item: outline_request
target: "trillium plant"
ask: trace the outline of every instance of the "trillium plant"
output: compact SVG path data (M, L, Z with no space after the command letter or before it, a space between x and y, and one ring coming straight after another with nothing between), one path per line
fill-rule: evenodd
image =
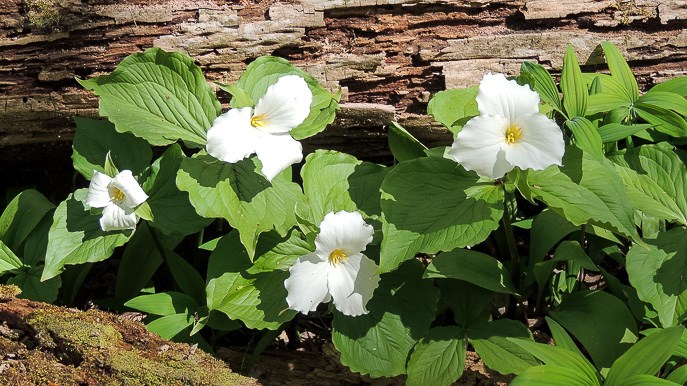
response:
M324 131L339 111L339 92L323 88L314 77L280 57L260 57L250 63L234 84L208 83L190 56L154 48L125 58L112 73L77 82L98 96L100 119L77 118L72 158L82 186L56 206L34 189L21 192L6 204L0 220L0 281L20 286L24 297L78 307L77 289L109 258L118 271L112 294L94 301L113 311L135 310L144 313L147 327L164 338L197 344L208 352L223 344L247 344L255 357L285 330L292 346L313 333L331 340L344 366L372 377L404 376L409 385L450 385L462 376L468 352L475 352L490 370L509 376L513 385L683 385L687 380L687 335L683 326L687 318L687 151L687 77L677 78L641 89L617 47L605 41L600 45L607 65L599 72L582 72L572 46L566 50L558 84L542 65L524 61L518 74L486 73L478 86L435 92L426 109L447 130L445 146L428 148L396 122L388 122L390 157L384 166L333 150L317 149L304 156L301 142Z

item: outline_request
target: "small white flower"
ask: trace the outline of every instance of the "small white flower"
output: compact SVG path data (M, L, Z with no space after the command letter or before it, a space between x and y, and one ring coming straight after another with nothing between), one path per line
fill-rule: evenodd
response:
M458 134L447 155L467 169L476 171L478 175L495 179L502 177L514 168L542 170L553 164L561 165L565 147L562 131L554 121L539 113L539 95L528 87L519 85L513 80L508 81L503 74L489 74L485 75L480 83L478 94L476 98L480 115L469 120Z
M301 161L303 157L301 144L290 136L289 132L303 122L309 114L313 95L304 79L296 75L288 75L282 77L268 88L265 94L257 103L254 109L248 107L230 110L217 118L207 133L207 153L224 162L235 163L255 153L262 163L262 173L270 181L279 173L293 164Z
M134 212L135 208L143 203L148 197L134 178L131 171L127 170L123 170L113 178L107 175L94 170L93 176L89 186L89 190L85 200L86 204L93 208L104 208L99 223L103 231L131 229L135 229L137 221L136 215Z
M366 305L371 298L380 280L375 262L361 253L372 240L373 228L365 222L359 212L340 211L335 213L331 212L326 215L320 225L320 231L315 240L316 251L300 257L290 269L290 276L284 283L288 293L286 300L290 308L305 314L316 309L321 302L328 302L333 299L334 306L345 315L356 316L368 313Z

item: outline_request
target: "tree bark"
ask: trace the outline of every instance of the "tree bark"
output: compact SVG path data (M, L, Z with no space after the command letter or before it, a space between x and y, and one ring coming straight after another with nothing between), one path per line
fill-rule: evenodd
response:
M388 157L384 126L394 118L430 146L450 143L451 136L424 114L430 95L443 89L475 85L487 70L516 74L522 61L536 61L558 74L567 42L573 44L586 69L595 69L604 63L597 46L603 39L616 43L631 63L642 88L684 73L687 66L686 0L460 0L294 0L290 1L154 0L4 0L0 2L0 150L0 162L12 168L23 162L68 157L74 115L97 116L97 98L77 85L73 77L87 78L109 72L126 56L154 46L187 52L201 65L209 81L234 82L252 59L262 55L281 55L314 75L326 88L344 90L341 112L329 130L305 142L307 151L319 146L337 149L373 159Z

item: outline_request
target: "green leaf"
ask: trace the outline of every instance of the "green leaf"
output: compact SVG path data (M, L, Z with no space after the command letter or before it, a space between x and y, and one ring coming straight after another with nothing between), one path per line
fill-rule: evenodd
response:
M208 265L208 282L206 287L207 303L209 309L222 312L232 319L241 320L248 328L276 330L283 323L293 318L296 312L288 309L286 301L287 292L284 286L284 281L289 275L288 271L276 270L252 274L245 271L252 265L246 250L241 244L237 232L231 232L220 240L217 246L211 255Z
M228 84L216 83L222 90L232 95L232 108L240 108L237 106L247 107L251 107L255 105L255 103L249 94L237 86L233 84Z
M614 142L623 139L641 131L654 127L649 124L641 124L625 125L618 123L610 123L602 126L598 128L598 132L600 136L603 143Z
M533 271L536 281L539 287L539 294L541 294L547 283L551 278L551 274L557 263L562 261L578 265L590 271L599 271L598 267L594 263L587 255L577 241L564 241L557 247L552 259L546 260L535 264Z
M679 385L684 385L687 381L687 365L682 365L676 369L671 372L666 378L667 381L670 381L675 383Z
M603 49L609 69L613 78L617 79L622 86L628 100L633 102L638 99L639 94L637 82L629 66L616 46L605 40L601 45Z
M262 233L274 229L283 235L296 223L294 208L302 196L299 186L290 181L289 173L282 173L269 182L257 172L261 168L256 158L243 160L234 164L218 161L211 156L201 155L196 157L183 159L176 180L179 189L188 193L191 203L200 215L207 218L224 218L235 228L239 230L242 242L246 247L250 256L254 256L258 236Z
M616 109L629 107L631 104L625 96L608 92L599 92L601 93L593 94L588 96L586 114L593 114L601 112L607 112Z
M519 373L526 369L539 363L534 356L533 356L524 349L510 340L512 338L518 338L532 340L532 336L528 328L520 322L506 319L501 319L477 326L472 327L467 330L467 333L470 343L483 361L489 368L503 374Z
M580 68L572 45L568 44L564 57L563 66L560 83L561 89L563 96L563 105L569 119L576 117L584 117L586 113L588 93L586 85L583 80Z
M101 261L109 258L115 248L124 244L128 241L133 232L129 230L123 231L103 231L99 225L100 214L92 214L83 202L89 189L79 189L71 195L57 207L48 237L48 242L45 260L45 267L41 280L44 281L56 276L63 270L64 265Z
M25 269L15 276L8 279L7 284L15 284L23 291L18 297L46 303L53 303L57 299L59 290L62 284L61 277L55 277L46 281L41 281L41 275L43 270L43 266L38 266Z
M452 385L462 374L465 366L466 350L466 339L462 336L461 329L455 326L439 327L431 329L426 337L416 344L409 359L407 369L408 376L406 384L411 385Z
M486 323L491 316L487 308L487 306L491 300L493 293L486 289L474 285L464 281L452 279L441 279L437 281L441 294L441 301L447 304L452 311L456 322L460 327L465 328Z
M308 220L313 224L319 224L327 213L343 210L361 212L363 216L375 218L381 214L380 201L380 187L387 172L387 168L373 163L360 161L348 154L324 150L317 150L316 152L308 155L301 171L303 182L303 188L309 209L309 215Z
M171 292L172 291L139 296L128 301L123 305L150 314L163 316L168 315L193 313L198 307L197 302L191 297L185 293Z
M461 249L457 249L450 252L445 252L441 253L432 259L432 263L428 266L423 276L425 278L449 278L462 280L492 291L500 293L505 293L516 294L517 291L512 282L511 276L501 262L490 256L476 251Z
M165 151L161 157L152 165L152 172L144 186L151 186L147 191L149 197L146 202L149 206L153 217L152 226L166 234L177 233L186 235L198 232L212 221L199 216L189 200L188 192L180 191L175 182L176 177L182 162L184 155L179 145L173 145Z
M476 99L478 87L470 87L472 88L444 90L439 92L433 96L428 105L427 110L428 114L433 116L436 121L441 123L451 131L455 135L470 118L479 115Z
M680 115L670 110L651 104L637 102L634 106L634 110L639 117L650 124L654 126L657 131L673 137L687 137L687 121Z
M675 93L682 96L687 96L687 76L684 76L672 79L671 79L658 84L654 86L650 89L648 93L659 92L670 92Z
M165 250L164 254L165 260L175 282L181 291L195 299L203 299L205 292L205 282L203 279L193 266L186 261L182 256L171 250Z
M302 239L302 235L296 231L292 231L290 236L287 238L280 237L276 232L270 232L262 235L257 248L257 252L259 256L254 263L247 271L252 274L277 270L287 271L298 258L314 251L314 248L306 241Z
M206 131L211 127L214 120L221 112L221 106L199 68L188 55L177 52L166 52L159 48L151 48L141 53L132 55L123 60L111 74L79 82L84 88L94 91L100 98L99 110L101 115L114 123L117 131L128 132L145 139L152 145L167 145L180 140L193 147L203 147L206 142Z
M582 375L587 384L592 385L599 385L599 379L595 369L587 359L561 347L538 343L529 340L510 338L507 339L516 344L529 352L547 365L552 366L562 366Z
M576 344L564 328L553 319L549 317L545 317L548 326L556 346L561 347L575 353L580 356L585 356L579 349Z
M569 234L579 229L579 227L575 226L562 216L553 210L546 209L537 215L533 222L531 233L530 253L529 254L531 266L539 262L544 260L548 252L562 239Z
M681 385L666 379L662 379L652 375L642 374L630 377L623 382L623 386L677 386Z
M510 386L590 386L599 385L598 381L594 382L589 380L585 375L579 371L571 369L567 367L554 365L543 365L531 367L525 370L509 383Z
M388 272L394 269L402 262L415 256L417 252L434 253L476 244L484 240L496 228L503 213L503 189L490 182L477 181L476 175L472 172L468 172L452 160L436 157L426 157L400 163L390 171L382 184L382 210L384 215L383 228L384 238L381 245L380 272Z
M671 110L683 116L687 116L687 101L682 95L671 92L654 91L655 90L639 97L638 102L644 103Z
M131 170L134 175L140 175L149 165L152 158L152 150L146 141L129 133L118 133L113 124L106 120L99 120L80 117L75 117L76 126L72 149L72 158L75 169L87 179L91 180L94 169L105 174L105 161L108 153L120 170Z
M0 274L6 271L11 271L22 267L24 265L21 261L11 249L0 240Z
M287 75L298 75L306 81L313 95L313 101L310 107L310 114L299 126L290 131L291 136L298 140L310 137L324 130L327 125L333 122L336 112L339 108L340 93L333 95L319 85L316 79L309 74L293 66L285 59L269 56L263 56L258 58L249 65L236 84L236 86L250 96L251 100L257 102L265 93L268 87L277 82L280 77ZM248 107L253 105L244 105L248 100L234 96L231 101L232 108Z
M646 145L629 152L609 158L618 165L617 170L626 185L629 199L634 208L655 217L687 225L687 177L687 169L684 163L675 152L665 146L651 145Z
M38 225L41 221L55 206L44 196L36 190L30 189L21 192L11 200L0 217L0 240L8 247L14 250L18 250L23 242Z
M522 63L520 71L522 73L529 74L534 81L530 86L537 92L538 92L542 100L552 106L558 111L562 113L563 109L557 87L550 73L543 67L537 63L529 62L526 61Z
M674 228L666 232L661 232L656 239L645 239L646 245L638 244L631 246L626 258L626 267L630 283L637 289L637 295L641 300L650 304L658 313L659 321L662 326L669 327L680 323L687 319L687 279L683 274L687 268L687 231L683 228Z
M563 167L552 166L542 171L529 171L527 183L531 188L533 196L561 214L574 225L579 225L590 223L619 233L634 240L640 240L634 224L634 216L631 208L628 204L628 197L623 182L611 162L604 159L598 159L573 147L569 147L563 159Z
M46 254L49 231L53 221L52 215L49 211L43 218L36 227L35 227L24 241L23 246L23 252L20 252L22 259L24 265L34 267L43 262Z
M580 116L578 116L570 120L565 121L565 126L573 133L575 144L581 149L600 159L604 156L602 148L602 140L596 126L592 122L585 118Z
M418 340L427 335L430 325L435 316L438 297L438 291L430 281L421 279L423 268L419 262L413 261L404 264L396 271L382 275L380 283L367 307L370 312L363 316L349 317L335 311L333 325L332 340L336 348L341 354L341 363L348 367L353 371L368 374L373 377L394 376L405 373L406 363L409 353Z
M400 162L426 156L425 151L428 148L425 146L410 133L397 122L393 121L388 126L388 137L389 147L396 160Z
M684 330L683 326L675 326L652 334L642 339L630 348L619 358L615 362L608 372L606 379L605 386L623 385L627 385L630 379L634 376L642 374L653 375L657 373L673 353Z
M565 296L559 307L554 311L550 311L550 316L568 330L585 348L598 368L609 368L614 361L637 339L638 333L633 315L621 300L605 292L595 291L580 291Z
M192 315L181 313L179 314L169 315L161 317L152 321L146 325L148 330L157 334L162 338L168 340L173 338L185 329L193 325L193 319Z

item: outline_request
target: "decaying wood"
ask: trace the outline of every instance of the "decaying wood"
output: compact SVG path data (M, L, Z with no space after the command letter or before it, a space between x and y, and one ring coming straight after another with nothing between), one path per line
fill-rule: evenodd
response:
M0 137L0 160L8 162L35 157L35 149L60 149L62 157L71 139L74 115L96 116L97 98L78 87L73 78L94 76L109 72L126 56L152 46L187 52L201 65L209 81L234 82L252 58L270 54L286 57L315 76L329 89L344 89L344 104L332 130L308 140L305 148L329 147L371 157L387 155L384 125L394 118L432 145L447 144L451 137L423 115L430 95L442 89L476 84L486 70L514 74L524 60L539 62L556 73L560 71L566 43L573 43L580 59L593 70L604 61L596 45L606 39L618 45L636 71L642 87L687 72L687 1L683 0L360 0L294 0L290 1L156 0L5 0L0 3Z

